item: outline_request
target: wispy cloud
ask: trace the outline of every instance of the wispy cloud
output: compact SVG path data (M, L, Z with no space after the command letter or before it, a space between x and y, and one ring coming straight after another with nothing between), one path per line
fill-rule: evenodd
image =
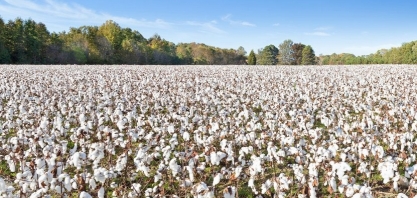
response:
M52 27L53 31L60 31L64 30L62 25L56 25L59 24L73 25L75 26L86 25L86 21L92 25L100 25L106 21L104 20L113 20L123 26L157 28L170 28L173 24L160 19L151 20L143 19L138 19L122 17L100 12L86 8L78 4L73 3L69 4L56 0L45 0L42 2L38 2L27 0L4 0L2 4L0 0L0 12L2 17L5 18L13 19L17 17L30 18L45 23L49 28ZM64 28L68 30L68 27Z
M322 37L331 36L331 34L327 32L329 31L327 30L331 30L333 28L329 26L320 26L322 27L318 27L314 29L315 30L311 32L307 32L303 33L306 35L313 36L320 36Z
M229 14L227 15L223 17L222 16L222 20L228 22L232 25L248 26L255 27L256 25L252 23L244 21L232 20L231 17L233 15Z
M321 27L315 28L316 31L326 31L332 29L332 27L328 26L323 26Z
M276 23L271 26L280 26L280 23Z
M212 33L221 34L226 32L222 30L217 27L216 26L217 22L216 21L204 22L187 21L186 23L187 25L196 26L200 27L200 31L206 33Z
M314 32L310 32L304 33L305 35L318 36L330 36L330 34L325 32L316 31Z

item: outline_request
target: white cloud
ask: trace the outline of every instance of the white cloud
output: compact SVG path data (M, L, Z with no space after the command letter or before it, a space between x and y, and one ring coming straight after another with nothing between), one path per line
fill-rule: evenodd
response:
M304 33L305 35L318 36L330 36L330 34L325 32L317 31L316 32L312 32Z
M272 25L274 26L280 26L280 23L276 23L274 24Z
M232 20L231 17L233 15L229 14L227 15L223 17L222 16L222 20L228 22L233 25L249 26L253 27L257 26L256 25L249 22L244 21L240 21Z
M95 11L74 3L69 4L56 0L45 0L41 3L29 0L4 0L0 5L0 11L2 19L14 19L18 17L25 19L31 18L32 19L39 22L45 23L50 30L55 31L61 31L69 29L70 26L76 27L84 25L100 25L107 20L113 20L123 26L135 27L162 28L170 28L173 24L160 19L151 20L141 19L140 20L131 18L121 17ZM65 24L65 26L59 24Z
M328 31L329 30L333 28L329 26L321 26L323 27L318 27L313 30L315 31L303 33L306 35L313 36L320 36L322 37L331 36L330 32L329 34Z
M319 27L314 30L318 31L324 31L332 29L332 27L328 26L322 26L324 27Z
M216 21L204 22L187 21L186 24L189 25L193 26L197 26L201 28L200 31L203 32L208 33L212 33L221 34L226 32L216 27L216 26L214 25L218 23Z

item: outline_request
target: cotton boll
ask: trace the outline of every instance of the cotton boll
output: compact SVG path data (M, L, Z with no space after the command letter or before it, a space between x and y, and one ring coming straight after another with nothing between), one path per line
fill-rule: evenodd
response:
M169 167L172 172L173 176L175 177L179 172L181 167L178 165L175 158L173 158L169 163Z
M5 182L1 176L0 179L0 194L6 192L7 188L7 186Z
M42 117L42 119L39 126L40 126L41 129L46 130L48 127L49 122L47 117Z
M46 174L40 175L40 176L38 180L38 184L40 188L47 188L49 184L48 178L48 174L44 173Z
M379 164L377 169L381 172L381 176L384 178L383 182L384 184L388 183L390 179L394 177L394 166L393 162L387 161L386 161Z
M160 180L162 179L162 174L161 173L157 171L155 175L154 176L154 183L156 183Z
M221 160L225 157L226 157L226 154L222 152L218 151L219 152L212 151L210 154L210 163L213 165L219 165Z
M103 187L100 187L100 188L97 195L98 197L99 198L104 198L105 194L105 191Z
M70 163L74 165L77 169L81 169L82 165L83 165L84 161L86 158L86 154L82 152L76 152L71 156L70 160L71 159Z
M81 113L79 116L79 121L80 125L84 125L82 124L86 123L86 119L87 119L84 113Z
M198 194L208 189L207 185L203 182L199 182L201 183L195 184L192 188L192 192L196 194Z
M223 151L227 150L226 149L227 143L227 139L222 139L220 143L221 149Z
M248 182L248 187L249 187L253 189L255 188L254 182L254 178L252 177L251 176Z
M147 166L143 164L145 163L141 162L137 167L137 171L142 171L143 174L147 177L149 177L150 176L149 171L150 173L150 168Z
M115 169L116 171L120 171L124 170L124 169L126 166L127 162L127 158L126 154L122 154L124 155L119 156L117 160Z
M353 186L352 185L348 185L346 188L345 195L348 197L352 197L353 196L355 192Z
M249 168L251 176L255 176L258 172L259 173L263 171L261 164L261 160L260 157L252 156L251 158L253 159L252 164Z
M214 176L213 181L212 187L213 185L213 187L217 185L223 177L224 176L220 173L218 173Z
M140 193L141 185L142 184L137 183L133 183L131 188L136 192Z
M184 141L188 142L190 139L190 134L186 131L182 133L184 134L182 135L184 140Z
M117 126L120 132L121 132L126 128L125 124L127 123L127 119L124 118L122 119L117 122ZM118 137L114 137L112 138L116 138Z
M103 185L106 179L106 176L105 175L106 169L104 168L97 168L99 169L94 169L94 178L96 181L102 183Z
M310 182L309 185L309 192L310 198L316 198L317 197L317 193L315 188L314 187Z
M185 166L185 168L188 172L190 181L193 182L194 182L194 175L193 168L189 166Z
M63 183L66 190L69 192L71 191L73 186L72 186L71 182L71 178L67 175L65 178Z
M87 123L87 127L90 131L91 130L94 128L94 124L93 121L88 121Z
M41 198L43 193L44 193L43 190L44 189L40 189L36 191L31 194L29 198Z
M173 132L174 134L175 130L174 125L169 125L167 128L168 133L172 134Z
M94 178L90 178L89 181L89 185L90 189L95 189L97 185L95 179Z
M241 166L237 166L234 170L234 174L237 179L240 175L242 171L242 167Z
M30 182L29 186L32 191L35 191L37 188L38 184L34 181Z
M341 184L344 185L348 185L349 183L349 176L348 175L344 175L340 178L339 179L341 180Z
M15 172L16 170L16 165L15 163L9 155L6 155L5 158L6 162L7 161L9 168L9 169L11 172Z
M403 193L399 193L397 196L397 198L408 198L408 196L407 195Z
M16 177L15 182L16 183L18 183L22 178L22 173L18 172L20 173L17 173L15 177Z
M331 189L327 189L332 192L336 192L337 191L337 187L336 180L334 176L331 176L329 181L328 182L329 187L331 187Z
M92 196L88 193L84 191L83 190L80 194L79 198L92 198Z
M20 184L21 189L23 193L27 193L31 191L30 187L28 182L23 182L23 184Z
M53 187L55 188L54 189L58 194L62 194L64 190L64 189L61 188L61 186L57 185Z
M356 193L351 197L354 198L361 198L365 196L366 195L364 195L361 193Z
M8 186L6 189L7 198L8 197L13 197L12 194L15 190L16 189L12 186Z
M267 192L272 185L272 182L268 179L266 182L261 185L261 193L264 194Z

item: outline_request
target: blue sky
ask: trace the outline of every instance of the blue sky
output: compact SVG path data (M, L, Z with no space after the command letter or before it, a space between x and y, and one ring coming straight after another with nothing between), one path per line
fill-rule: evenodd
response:
M70 27L78 27L84 25L100 25L109 19L113 20L123 27L129 27L140 32L144 37L148 38L157 33L163 38L175 43L186 42L195 42L225 48L237 48L242 45L248 53L251 49L256 51L270 44L277 46L286 39L312 46L317 55L346 52L361 55L373 53L379 49L399 46L403 43L417 40L417 1L409 0L399 0L395 1L383 0L374 1L366 0L268 0L260 1L246 0L116 0L0 0L0 15L5 21L19 17L45 23L51 32L68 31Z

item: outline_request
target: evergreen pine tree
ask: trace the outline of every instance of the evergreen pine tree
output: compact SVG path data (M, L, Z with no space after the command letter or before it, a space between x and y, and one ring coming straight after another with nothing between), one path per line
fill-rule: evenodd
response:
M256 61L257 62L255 54L253 50L251 50L249 55L248 58L248 65L256 65Z
M309 45L305 47L304 48L302 52L302 64L305 65L315 65L316 63L316 59L314 51L310 45Z

